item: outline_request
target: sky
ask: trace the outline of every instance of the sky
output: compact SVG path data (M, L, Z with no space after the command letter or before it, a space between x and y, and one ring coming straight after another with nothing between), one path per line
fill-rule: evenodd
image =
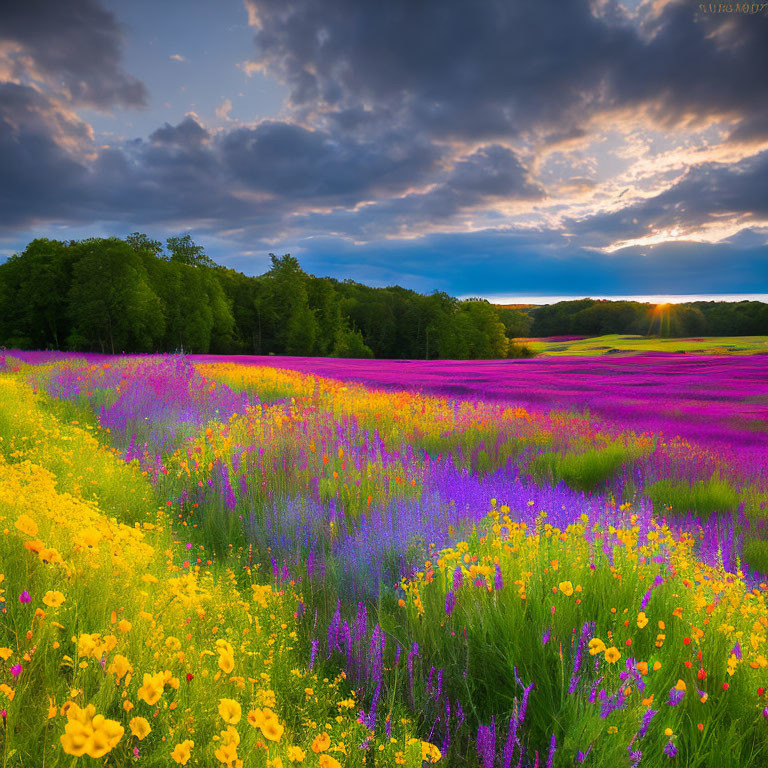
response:
M267 271L270 252L294 254L308 273L469 297L766 294L768 284L768 4L702 3L685 0L463 0L389 0L377 3L342 0L28 0L0 3L0 260L20 251L35 237L66 239L144 232L157 239L188 232L220 263L253 275Z

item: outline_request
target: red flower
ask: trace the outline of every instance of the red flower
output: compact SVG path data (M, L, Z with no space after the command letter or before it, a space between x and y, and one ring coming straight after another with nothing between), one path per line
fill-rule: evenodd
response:
M193 680L194 676L192 673L188 673L187 672L186 677L187 682L191 682Z

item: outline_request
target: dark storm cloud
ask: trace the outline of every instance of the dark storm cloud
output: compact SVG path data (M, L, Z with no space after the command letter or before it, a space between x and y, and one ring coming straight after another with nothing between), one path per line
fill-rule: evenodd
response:
M543 129L556 139L583 135L585 122L600 111L645 105L657 121L668 125L725 113L743 117L768 97L768 51L765 16L701 14L697 5L683 0L665 5L657 17L646 3L637 17L630 17L616 5L605 4L600 12L587 0L553 4L536 0L472 2L420 2L393 0L381 3L360 3L355 0L244 0L258 24L255 36L260 62L290 85L293 104L310 110L322 102L349 119L360 104L370 104L383 120L402 121L433 136L447 135L470 138L509 137L529 129Z
M166 122L163 126L154 131L149 138L152 142L164 145L184 147L197 146L210 138L210 133L201 123L191 116L188 116L178 124L173 126Z
M146 104L147 94L145 85L124 71L120 61L122 31L114 16L92 0L4 0L0 5L0 54L9 59L15 78L27 75L42 75L57 90L63 88L67 97L73 102L103 109L115 105L136 107Z
M359 239L371 239L454 223L463 216L472 216L502 202L525 200L539 200L545 196L545 190L532 180L528 170L513 151L499 145L490 145L482 148L458 161L448 170L435 174L433 184L423 191L416 191L402 196L379 200L375 205L366 206L359 210L335 210L330 212L314 213L296 217L293 223L296 229L319 232L342 232Z
M51 105L47 98L32 88L11 83L0 83L0 222L5 226L19 226L38 220L75 214L78 206L83 202L81 194L87 177L87 169L75 154L63 148L64 143L76 147L89 140L86 127Z
M768 219L768 150L734 164L707 163L692 167L686 172L681 180L660 194L629 206L618 212L593 216L578 222L572 220L565 223L568 231L595 238L596 244L603 245L613 241L632 239L675 227L694 227L728 221L727 215L737 214L760 220Z
M252 128L237 128L225 134L218 143L223 161L233 176L248 188L306 201L313 198L317 203L331 202L353 205L375 194L392 194L422 180L435 166L442 153L438 148L406 136L375 132L366 142L343 136L332 136L325 131L308 129L296 124L276 121L266 121Z

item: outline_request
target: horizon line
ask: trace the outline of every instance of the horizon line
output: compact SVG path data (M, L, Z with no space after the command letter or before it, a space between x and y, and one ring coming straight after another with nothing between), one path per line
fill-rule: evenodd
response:
M595 295L583 294L561 295L543 295L473 294L494 304L552 304L564 301L571 301L589 298L595 300L628 301L635 301L640 303L663 304L670 304L687 303L697 301L722 301L727 302L756 301L768 304L768 293L718 293L702 294L620 294L613 295L607 294ZM458 297L461 301L472 297L468 294Z

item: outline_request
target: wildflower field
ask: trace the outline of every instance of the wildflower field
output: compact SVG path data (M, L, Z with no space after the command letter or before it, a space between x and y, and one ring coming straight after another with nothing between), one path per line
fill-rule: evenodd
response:
M5 766L345 766L596 767L680 765L755 768L768 765L768 531L768 367L765 356L650 355L470 363L151 356L115 357L11 352L0 355L0 765Z

